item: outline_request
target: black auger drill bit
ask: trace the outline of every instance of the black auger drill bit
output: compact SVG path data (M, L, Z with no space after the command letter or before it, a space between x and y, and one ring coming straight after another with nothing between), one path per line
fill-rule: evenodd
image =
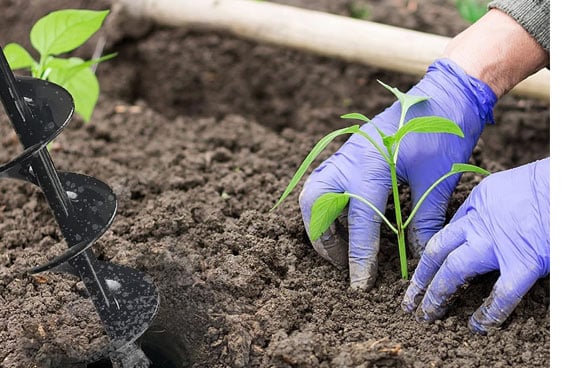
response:
M136 341L148 328L158 310L159 296L153 284L143 273L127 267L98 260L90 248L97 239L108 229L114 218L117 210L117 199L110 187L95 178L75 173L56 171L46 146L60 133L70 120L74 110L73 98L65 89L47 81L29 77L14 77L0 46L0 98L13 127L24 149L16 158L0 166L0 179L7 178L23 180L38 186L42 191L51 209L69 249L59 256L46 263L29 270L31 274L50 270L70 273L81 278L94 304L111 342L107 352L115 368L137 368L148 367L150 363Z

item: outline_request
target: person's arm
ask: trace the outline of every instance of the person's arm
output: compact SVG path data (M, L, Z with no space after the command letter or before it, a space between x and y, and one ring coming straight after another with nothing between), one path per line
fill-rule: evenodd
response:
M550 0L493 0L488 5L488 9L499 9L507 14L526 30L537 42L540 46L548 52L550 52Z
M535 9L521 7L530 2L514 1L517 5L513 5L509 7L502 4L501 9L491 8L485 16L450 41L443 55L455 62L469 75L479 79L488 84L499 98L506 93L520 82L549 64L549 32L543 31L532 34L518 22L549 22L548 11L539 7ZM538 16L529 18L522 18L523 15L531 15L530 9L536 12ZM543 29L535 25L526 27L532 30ZM504 3L508 4L512 1L502 1L494 3ZM502 9L509 11L511 15L507 14ZM519 21L512 16L520 17Z

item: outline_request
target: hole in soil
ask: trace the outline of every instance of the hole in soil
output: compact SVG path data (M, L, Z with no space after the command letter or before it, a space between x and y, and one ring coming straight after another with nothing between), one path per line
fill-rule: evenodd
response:
M151 363L150 368L179 368L192 365L185 361L184 347L177 337L167 333L164 329L153 329L142 336L139 341L140 346ZM106 358L87 364L87 368L113 368L111 360Z

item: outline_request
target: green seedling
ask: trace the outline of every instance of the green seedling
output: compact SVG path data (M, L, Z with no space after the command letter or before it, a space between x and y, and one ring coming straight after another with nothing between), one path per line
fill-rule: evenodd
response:
M470 23L474 23L484 15L487 11L487 6L490 0L456 0L456 6L459 13L462 18L466 21Z
M378 209L366 199L356 194L347 192L339 193L332 192L323 194L313 203L308 235L311 241L317 240L331 225L347 205L350 200L358 200L369 206L397 236L402 278L408 279L407 261L405 239L405 230L408 226L422 204L435 187L452 175L467 172L471 172L488 175L488 171L474 165L459 163L453 164L450 170L431 185L419 199L407 219L403 221L396 172L396 167L401 141L410 133L446 133L464 137L462 130L456 123L446 118L435 116L414 117L405 123L405 117L411 107L429 98L406 94L379 81L384 87L395 95L401 104L401 113L398 129L393 135L387 135L374 125L382 140L382 146L357 125L344 128L331 132L320 140L309 153L303 161L279 199L272 209L280 205L298 184L312 163L318 156L336 137L346 134L357 134L363 136L380 154L388 164L390 169L395 216L394 224ZM344 119L353 119L373 124L367 117L359 113L351 113L340 116Z
M75 105L75 109L85 122L89 122L99 95L99 84L96 76L91 67L117 55L115 53L86 61L78 57L63 58L58 56L71 52L82 45L95 33L99 30L110 10L101 11L70 9L65 9L52 12L38 20L33 26L30 32L30 40L32 45L39 54L39 61L36 61L24 47L16 43L7 44L4 49L5 55L12 70L25 69L31 72L32 77L50 81L66 89L72 95Z

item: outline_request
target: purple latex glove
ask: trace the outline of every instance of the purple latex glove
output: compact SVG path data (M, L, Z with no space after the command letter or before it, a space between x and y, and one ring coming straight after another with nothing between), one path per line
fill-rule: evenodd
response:
M409 184L414 205L433 182L449 171L453 163L467 163L486 123L493 122L492 111L497 98L489 86L477 79L469 76L458 66L448 59L439 59L431 65L422 80L406 93L431 98L410 108L405 120L420 116L441 116L454 121L462 128L465 138L449 134L410 134L402 141L397 162L397 174L399 182ZM300 195L300 206L306 230L309 226L312 205L317 198L327 192L348 192L362 196L371 202L384 213L391 186L390 169L383 158L367 140L358 135L353 135L338 151L320 165L308 178ZM313 245L318 253L338 267L349 267L352 287L366 290L372 287L376 278L381 219L367 206L358 200L351 200L347 210ZM421 254L429 238L442 228L449 199L459 180L459 174L447 179L433 191L422 205L408 228L408 244L415 255ZM389 135L397 130L400 117L400 104L396 102L361 128L381 145L382 141L371 123Z
M550 234L549 157L524 166L490 175L477 186L459 209L449 224L431 238L427 246L404 297L401 308L408 312L416 311L417 320L430 321L441 318L445 314L449 299L459 287L475 276L495 270L500 270L500 276L494 286L490 295L470 318L469 327L474 332L483 333L502 324L537 280L549 274L550 266Z

